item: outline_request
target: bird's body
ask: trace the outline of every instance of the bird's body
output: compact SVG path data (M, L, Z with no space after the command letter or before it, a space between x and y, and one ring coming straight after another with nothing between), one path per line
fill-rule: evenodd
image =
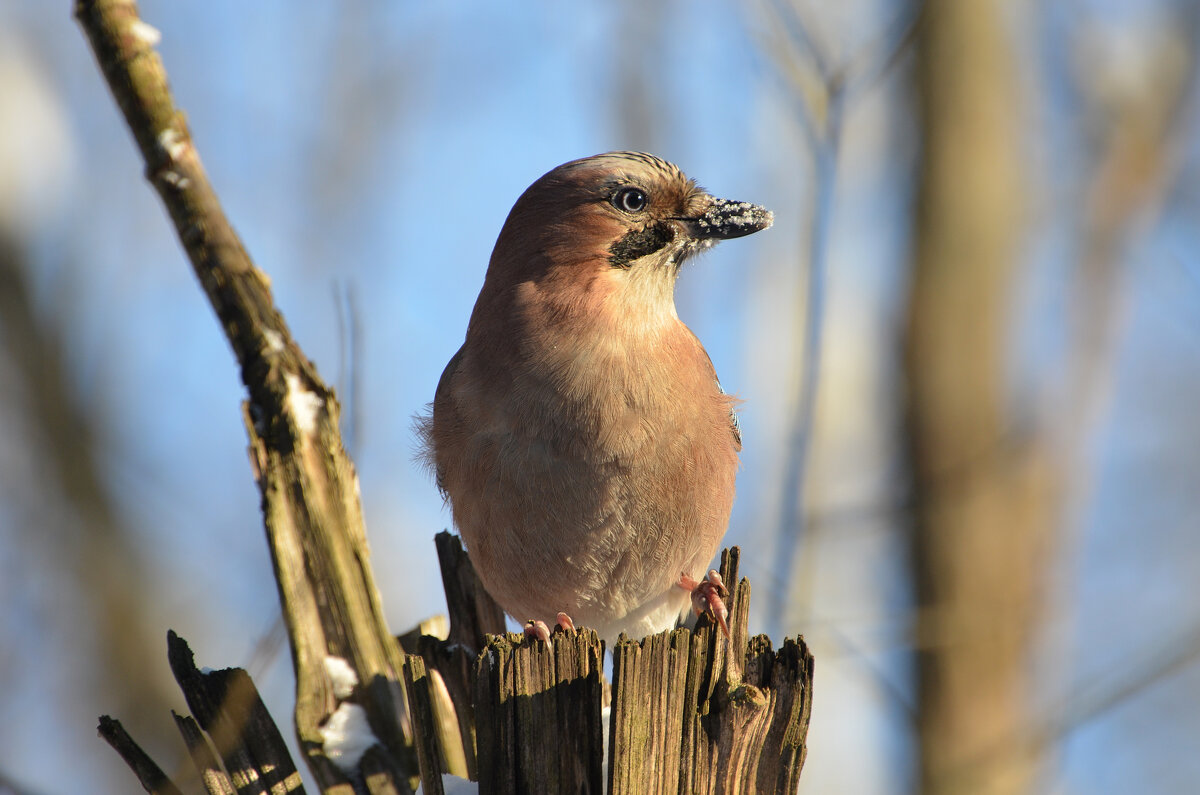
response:
M430 455L473 563L490 595L513 617L550 620L560 611L612 641L621 630L637 637L672 626L688 603L688 593L676 586L682 575L703 575L725 531L731 509L740 440L731 405L700 342L675 314L674 280L685 257L720 240L769 226L771 216L760 208L714 200L663 160L637 153L614 153L565 164L540 179L517 201L501 233L463 345L444 371L425 430Z

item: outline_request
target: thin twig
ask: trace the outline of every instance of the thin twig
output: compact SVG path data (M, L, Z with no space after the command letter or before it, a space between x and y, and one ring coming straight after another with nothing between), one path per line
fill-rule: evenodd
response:
M779 517L777 567L781 582L788 582L806 531L805 497L821 368L829 242L836 192L837 172L845 115L861 92L890 71L909 46L922 17L923 2L871 45L843 64L834 64L797 4L772 2L765 8L779 24L770 26L771 40L767 43L777 72L787 79L797 97L797 115L813 157L815 172L810 214L804 227L808 243L803 268L802 295L796 302L804 307L798 380L793 389L786 460L783 469ZM783 588L774 593L768 608L768 628L773 635L783 632L788 590ZM806 62L821 87L818 98L805 90L814 76L806 73ZM803 599L798 602L806 607L810 600Z

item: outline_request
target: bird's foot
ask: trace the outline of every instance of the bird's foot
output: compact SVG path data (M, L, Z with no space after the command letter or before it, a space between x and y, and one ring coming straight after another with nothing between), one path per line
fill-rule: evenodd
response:
M535 638L544 642L549 642L551 633L546 623L540 620L532 619L524 625L524 634L529 637ZM556 617L557 626L564 631L574 631L575 627L571 618L563 612L559 612Z
M530 619L524 626L524 632L525 636L537 639L543 642L549 642L550 638L550 632L545 622L540 620Z
M718 624L726 637L731 638L727 620L728 612L723 600L729 593L719 573L715 569L709 571L704 580L698 581L686 574L682 574L677 586L690 592L693 609L697 616L706 613Z

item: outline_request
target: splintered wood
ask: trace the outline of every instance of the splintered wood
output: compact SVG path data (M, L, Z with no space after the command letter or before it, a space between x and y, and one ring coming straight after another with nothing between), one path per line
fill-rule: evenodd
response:
M702 617L694 630L678 629L635 641L622 637L614 648L610 721L604 717L603 645L591 630L564 631L556 628L547 643L521 634L454 635L461 643L441 642L426 636L421 647L426 660L473 640L483 643L470 682L446 682L450 693L470 687L477 754L475 758L481 793L559 792L635 795L658 793L795 793L805 756L811 708L813 660L801 638L789 639L776 651L766 636L747 637L750 583L737 580L738 549L723 554L721 572L725 583L736 583L728 600L731 640ZM414 736L421 742L449 735L421 725L415 714ZM457 540L447 535L438 537L443 560L453 558ZM477 616L451 617L451 625L479 627ZM452 581L471 580L474 572L458 568ZM446 756L429 749L417 754L423 760ZM443 667L451 679L461 666ZM461 600L478 611L476 601Z
M730 598L731 641L702 618L694 633L682 628L636 641L623 638L615 646L613 661L613 705L609 763L611 795L650 795L654 793L795 793L806 752L805 741L811 713L813 661L802 638L790 639L776 652L767 636L746 639L750 588L748 580L737 581L738 548L724 553L720 572L725 583L736 583Z

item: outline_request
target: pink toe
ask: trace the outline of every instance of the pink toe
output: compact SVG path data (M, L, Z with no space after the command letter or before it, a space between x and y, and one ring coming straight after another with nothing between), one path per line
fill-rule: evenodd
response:
M529 637L535 638L544 642L549 642L550 638L550 634L549 629L544 621L531 619L524 625L524 634Z

